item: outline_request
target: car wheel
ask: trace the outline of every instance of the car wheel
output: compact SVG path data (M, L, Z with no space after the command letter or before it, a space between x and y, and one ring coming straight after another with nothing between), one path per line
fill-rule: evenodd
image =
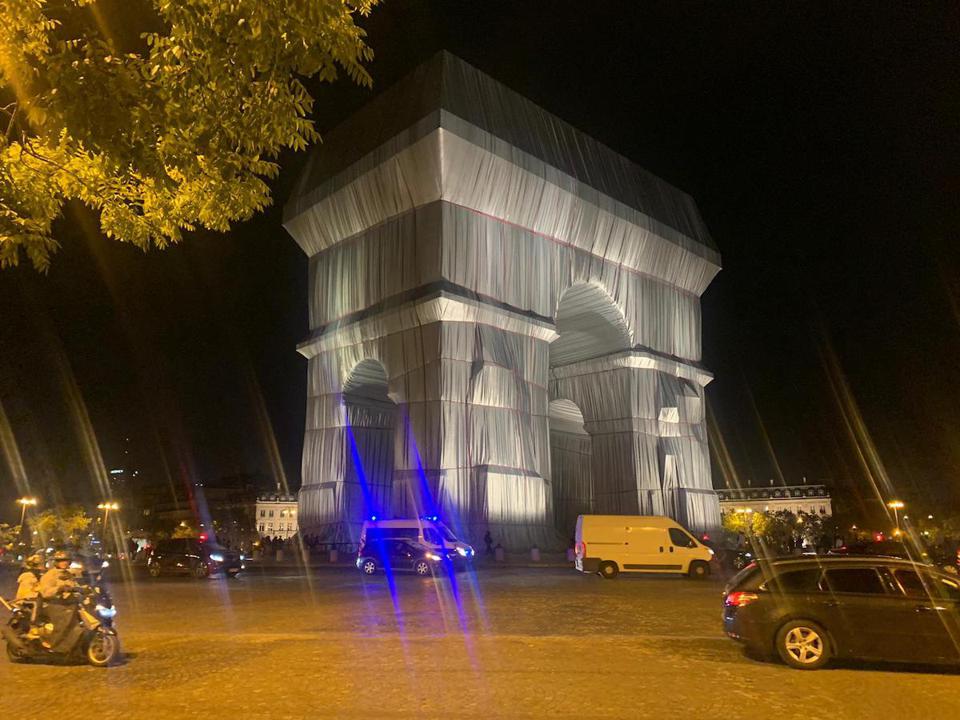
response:
M420 560L414 563L414 571L417 575L422 576L426 576L431 574L431 566L426 560Z
M149 574L154 578L159 577L161 573L161 569L158 563L155 562L150 565L148 569Z
M826 632L820 625L811 621L803 620L792 620L783 625L776 634L776 649L783 662L789 666L798 669L812 670L821 668L828 662L831 656L831 650L830 641Z
M688 576L697 579L706 579L710 574L710 569L709 564L703 561L695 561L690 564L688 571Z
M615 562L609 561L601 562L598 569L600 575L605 579L611 580L616 578L619 573L619 567Z
M377 570L377 566L374 560L370 559L367 559L362 562L361 567L362 573L369 576L375 574Z
M210 569L206 564L201 562L197 564L194 568L193 573L194 577L199 579L203 579L208 577L210 573Z
M239 571L228 571L227 576L232 579L236 579L239 575Z

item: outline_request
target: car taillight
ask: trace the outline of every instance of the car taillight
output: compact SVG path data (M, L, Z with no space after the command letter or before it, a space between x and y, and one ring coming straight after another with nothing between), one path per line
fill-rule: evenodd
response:
M577 557L581 559L586 558L586 546L585 542L577 542L575 546L575 552Z
M743 607L758 599L759 596L755 593L739 591L735 591L728 594L724 600L724 604L729 607Z

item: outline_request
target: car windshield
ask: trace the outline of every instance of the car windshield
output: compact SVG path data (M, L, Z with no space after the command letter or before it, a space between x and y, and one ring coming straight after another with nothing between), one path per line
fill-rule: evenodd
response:
M441 534L444 539L449 542L454 542L458 540L455 534L441 522L436 522L435 525L436 528Z

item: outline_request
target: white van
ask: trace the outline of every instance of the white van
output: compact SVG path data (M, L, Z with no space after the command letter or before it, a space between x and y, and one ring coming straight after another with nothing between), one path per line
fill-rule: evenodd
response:
M473 557L475 553L471 545L459 540L454 533L435 516L431 517L383 520L374 517L364 522L361 530L360 547L364 547L368 541L372 542L385 539L406 539L415 540L430 548L454 550L460 556L468 559Z
M597 573L609 580L624 572L680 573L699 578L709 576L713 550L700 543L685 528L669 517L655 516L579 515L576 526L576 569L582 572Z

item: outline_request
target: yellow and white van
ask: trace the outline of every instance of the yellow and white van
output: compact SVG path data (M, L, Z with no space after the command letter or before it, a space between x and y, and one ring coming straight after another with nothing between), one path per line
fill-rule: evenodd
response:
M579 515L576 526L576 569L582 572L597 573L607 579L613 579L621 572L679 573L699 578L709 576L713 551L694 538L692 534L671 518L658 516L594 515Z

